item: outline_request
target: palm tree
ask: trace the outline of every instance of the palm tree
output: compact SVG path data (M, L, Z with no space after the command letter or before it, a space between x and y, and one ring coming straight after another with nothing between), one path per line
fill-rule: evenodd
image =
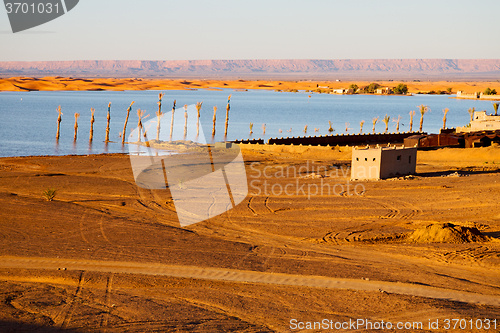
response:
M266 131L266 124L262 124L263 135L265 135Z
M328 121L329 125L329 129L328 130L330 133L334 131L333 127L332 126L332 122L330 121Z
M187 134L187 127L188 119L188 115L187 108L188 110L188 105L186 105L188 104L184 105L184 111L185 109L184 116L185 120L184 129L184 133L183 138L185 141Z
M74 130L74 141L78 140L77 139L78 125L78 119L80 115L79 113L75 113L74 115L75 119Z
M107 121L106 133L105 142L109 142L110 124L110 118L111 120L110 113L111 103L112 102L108 103Z
M412 132L413 122L413 118L416 113L413 109L409 114L410 116L409 131Z
M255 124L251 123L249 124L250 132L250 136L253 132L253 125Z
M56 140L59 140L60 136L60 124L62 120L62 115L63 115L61 111L61 106L59 106L57 110L58 112L58 123L56 136Z
M213 108L214 112L213 117L213 122L212 137L214 137L216 132L216 116L217 106L214 106Z
M385 129L384 133L387 133L388 131L388 125L390 120L390 116L389 116L386 114L383 120L383 121L385 124Z
M493 103L493 107L495 111L495 116L499 115L497 114L499 105L500 105L500 103L496 102L497 103L493 102L492 105Z
M198 102L196 103L197 115L197 130L196 128L197 132L197 138L199 135L199 127L200 113L203 102Z
M374 134L375 132L375 127L376 125L379 121L379 117L374 117L372 120L372 126L373 124L372 131Z
M350 124L349 122L346 122L345 125L346 128L345 129L346 132L350 132L348 131L352 128L349 128Z
M127 110L127 115L126 117L124 126L122 134L122 144L126 143L125 142L126 133L126 129L128 122L129 117L132 105L136 102L133 101L130 105Z
M142 141L141 140L141 133L143 128L142 119L145 113L146 112L139 109L137 110L138 120L138 142Z
M89 142L92 142L93 140L93 125L95 121L94 112L95 114L95 109L93 108L91 108L91 112L90 127Z
M448 110L450 109L447 108L443 109L443 115L444 113L443 120L443 129L447 128L446 127L447 113L450 111Z
M157 119L157 127L156 140L159 141L160 135L161 124L162 112L161 107L162 109L162 99L164 95L164 93L160 93L159 96L158 106L159 106L157 113L156 111Z
M230 103L231 95L229 95L227 104L226 108L226 112L225 129L224 137L225 139L227 138L228 124L229 119Z
M426 113L430 111L429 107L423 104L419 106L419 108L421 116L420 121L419 132L422 132L423 130L423 118L425 114Z
M473 121L474 111L475 113L475 107L471 108L470 109L469 107L468 112L470 116L471 122Z
M392 121L396 123L396 132L399 133L399 128L400 122L402 118L401 115L398 115L398 118L393 118L393 120Z
M173 134L174 120L174 116L176 108L176 100L174 100L173 104L171 120L170 131L170 136L169 141L172 141Z
M359 134L362 134L363 130L363 127L365 122L363 119L360 123L360 130Z
M308 125L305 125L304 129L304 133L307 134Z

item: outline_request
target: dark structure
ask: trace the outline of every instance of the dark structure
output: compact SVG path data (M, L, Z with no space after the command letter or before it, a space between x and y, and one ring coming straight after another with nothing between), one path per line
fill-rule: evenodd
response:
M259 138L260 139L255 139L241 140L237 140L233 141L233 143L238 144L264 144L264 140Z
M268 140L268 144L287 145L301 145L328 146L326 145L333 146L339 145L340 146L350 145L354 146L372 144L403 143L406 138L416 134L423 134L416 132L404 132L406 133L368 134L348 134L317 136L277 138L272 138Z
M465 146L463 137L454 133L439 133L441 134L419 135L414 135L404 139L404 146L407 147L427 148L442 147L455 147L460 148Z
M484 147L491 146L492 143L500 144L500 131L483 131L481 132L476 132L462 133L465 148Z

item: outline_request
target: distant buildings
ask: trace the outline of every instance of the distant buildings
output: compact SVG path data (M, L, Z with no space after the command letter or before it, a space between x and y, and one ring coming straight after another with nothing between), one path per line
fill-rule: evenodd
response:
M486 95L482 92L467 93L462 91L457 91L456 97L458 98L467 99L477 99L496 100L500 100L500 96L498 95Z
M380 88L379 88L375 90L375 94L382 95L386 95L394 93L392 92L394 91L390 88L388 87L382 87Z
M375 180L388 178L397 176L414 174L416 169L417 148L398 148L394 147L374 148L366 148L358 149L353 147L352 153L351 176L351 180Z
M473 115L473 119L468 126L461 127L457 127L456 132L459 133L475 132L480 131L491 131L500 130L500 116L491 115L487 115L486 111L476 111Z

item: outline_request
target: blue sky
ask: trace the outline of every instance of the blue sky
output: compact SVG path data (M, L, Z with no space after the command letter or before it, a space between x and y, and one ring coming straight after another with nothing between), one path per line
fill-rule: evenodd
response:
M177 1L155 0L80 0L78 6L65 15L51 22L24 32L12 34L5 9L0 9L0 61L93 60L186 60L209 59L293 59L452 58L467 59L471 58L500 59L500 44L498 40L500 29L500 0L469 1L452 0L416 1L373 1L357 0L331 1L259 0L246 1L232 0L181 0Z

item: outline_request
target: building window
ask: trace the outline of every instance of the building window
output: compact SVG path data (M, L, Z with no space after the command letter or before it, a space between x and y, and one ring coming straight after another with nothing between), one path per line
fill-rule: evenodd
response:
M365 158L365 162L366 161L369 159Z
M410 164L412 160L412 156L410 154L409 158L409 162Z
M359 161L359 158L357 156L356 161Z
M398 155L397 158L398 161L402 160L401 159L401 155Z
M373 161L376 161L376 158L373 158Z

